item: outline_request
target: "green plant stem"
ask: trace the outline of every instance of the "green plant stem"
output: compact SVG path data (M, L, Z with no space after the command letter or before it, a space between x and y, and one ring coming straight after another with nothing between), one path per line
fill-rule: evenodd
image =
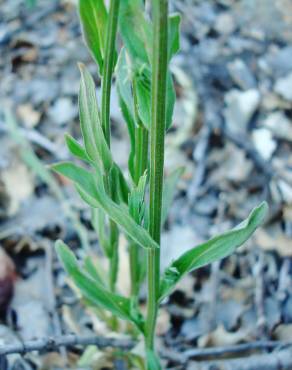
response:
M110 260L110 271L109 282L110 290L115 293L116 288L116 284L118 272L119 259L118 250L118 243L119 233L117 225L111 220L110 221L110 235L111 241L110 239L111 247L111 252L112 252Z
M134 179L135 185L138 185L140 177L144 174L148 166L148 148L149 136L148 131L143 125L139 117L138 110L138 106L136 96L136 86L134 80L133 85L134 100L135 114L135 119L137 126L135 130L135 168ZM142 269L140 258L143 251L134 243L132 243L129 248L130 262L131 288L131 294L137 301L141 282Z
M111 133L110 126L110 105L111 95L112 79L116 55L116 51L115 47L117 30L120 0L111 0L110 2L108 22L107 27L106 34L105 51L103 71L102 86L101 111L101 120L105 138L109 147L110 147L110 137ZM110 260L110 287L112 291L115 291L115 287L117 278L118 264L117 237L118 229L116 224L110 220L109 229L109 236L112 246L112 257ZM107 190L111 193L110 189Z
M134 181L136 185L138 185L139 179L144 173L147 168L148 164L148 130L141 125L136 128L135 135L136 136L135 141L135 176ZM139 246L134 243L132 243L129 248L130 260L131 287L131 293L132 297L138 298L139 291L141 282L142 268L140 259L143 252Z
M105 51L103 71L102 87L101 116L102 125L106 140L110 148L110 104L111 92L112 78L116 56L116 52L115 48L117 29L120 0L111 0L110 4L108 21L106 33Z
M149 232L153 239L160 245L161 229L162 194L163 188L164 150L165 129L166 107L167 68L168 36L168 0L152 0L153 32L152 69L151 119L150 142L150 189ZM147 317L146 326L146 351L154 351L154 341L157 316L160 275L160 249L149 249L147 257L148 299Z

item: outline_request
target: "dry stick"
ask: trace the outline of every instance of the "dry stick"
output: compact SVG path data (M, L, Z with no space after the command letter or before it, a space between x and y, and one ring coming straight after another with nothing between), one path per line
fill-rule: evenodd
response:
M230 346L207 348L196 348L184 351L180 353L176 353L172 351L162 351L162 355L164 358L172 360L183 364L188 362L189 360L193 359L197 360L215 357L223 357L233 355L238 355L255 351L265 351L269 350L282 349L292 346L292 342L270 341L258 341Z
M32 340L15 344L6 344L0 346L0 356L18 353L23 354L34 351L47 352L57 350L61 347L84 346L94 345L101 349L106 348L114 348L124 350L130 350L134 347L136 343L130 340L124 340L113 338L108 338L96 336L85 336L81 337L74 334L70 334L68 335L58 336ZM292 346L292 342L276 341L258 341L254 342L246 343L231 346L207 348L198 348L187 350L181 353L177 354L172 351L161 351L162 357L183 363L187 362L191 359L198 359L240 354L253 351L262 351L280 349Z
M74 334L68 335L51 337L40 339L32 340L21 343L13 344L9 344L0 346L0 356L7 355L15 353L19 353L23 354L34 351L41 351L47 352L57 350L61 347L80 346L85 346L94 345L101 349L106 348L115 348L123 350L129 350L133 348L135 344L133 341L127 340L123 340L112 338L106 338L95 336L88 336L80 337Z
M291 370L292 366L292 353L291 349L289 350L285 350L274 353L263 355L257 355L238 359L224 360L204 362L198 363L196 367L192 367L193 370L209 370L213 369L236 370Z

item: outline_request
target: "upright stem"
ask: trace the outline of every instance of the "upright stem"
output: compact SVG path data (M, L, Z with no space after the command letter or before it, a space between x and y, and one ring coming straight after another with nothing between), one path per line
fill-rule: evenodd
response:
M150 201L149 224L149 232L153 239L160 245L161 231L161 216L162 202L163 180L164 156L165 123L166 111L167 60L168 44L168 0L152 0L153 30L152 69L151 119L150 142ZM160 249L150 249L147 257L148 291L148 306L146 328L146 350L154 351L154 342L158 305L159 286L160 276Z
M140 177L143 175L148 166L148 148L149 136L148 131L143 125L140 119L138 109L136 90L136 84L134 79L133 84L134 107L135 119L137 126L135 130L135 145L134 180L135 185L138 185ZM143 274L141 263L141 255L143 252L136 243L132 243L129 248L130 260L131 288L131 296L138 299L140 285L142 280L141 277Z
M111 0L110 3L109 14L107 28L106 33L105 52L103 69L102 90L101 113L101 119L102 125L106 140L110 148L110 102L111 92L112 78L115 60L115 46L117 30L119 9L120 0Z
M115 59L116 48L115 47L117 30L119 9L120 0L110 0L109 14L106 32L105 52L103 70L102 87L101 110L101 121L104 134L109 147L110 147L111 132L110 127L110 105L112 81ZM110 219L109 228L109 237L112 249L112 257L110 260L110 288L114 292L116 283L118 267L118 253L117 248L118 240L118 229L116 224ZM111 194L111 190L109 186L107 190L109 194Z

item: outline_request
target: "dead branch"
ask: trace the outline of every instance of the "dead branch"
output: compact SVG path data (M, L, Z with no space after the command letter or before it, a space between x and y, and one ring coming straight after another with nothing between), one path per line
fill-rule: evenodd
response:
M221 370L280 370L290 370L292 367L292 349L288 349L263 355L256 355L248 357L238 359L224 360L203 362L195 364L191 368L194 370L209 370L214 369Z
M274 341L256 341L252 342L229 346L216 347L210 348L197 348L186 350L177 354L173 351L164 349L162 352L162 356L167 359L178 363L185 364L190 360L201 360L213 358L236 356L236 355L241 356L253 353L251 352L262 351L283 350L289 348L287 347L292 347L292 342ZM266 353L260 356L266 356Z
M70 335L58 336L39 339L13 344L9 344L0 346L0 356L3 356L15 353L23 354L34 351L48 352L52 351L57 350L61 347L79 346L83 346L94 345L101 349L106 348L117 348L123 350L129 350L134 347L134 342L130 340L122 340L114 338L108 338L96 336L88 336L80 337L76 335L72 334Z

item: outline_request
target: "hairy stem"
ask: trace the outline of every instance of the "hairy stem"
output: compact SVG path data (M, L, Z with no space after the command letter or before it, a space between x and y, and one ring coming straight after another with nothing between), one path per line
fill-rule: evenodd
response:
M151 121L150 140L150 201L149 224L149 232L153 239L160 245L161 231L161 221L162 199L163 184L164 150L165 129L166 107L167 64L168 40L168 0L152 0L153 32L152 67ZM146 348L149 352L154 350L154 342L158 305L159 286L160 276L160 249L152 249L148 251L147 262L148 290L148 304L146 328Z
M101 119L102 125L106 140L110 147L110 102L111 92L112 78L115 60L115 46L117 30L119 9L120 0L111 0L110 2L109 15L106 33L105 53L104 60L103 75L102 84Z

